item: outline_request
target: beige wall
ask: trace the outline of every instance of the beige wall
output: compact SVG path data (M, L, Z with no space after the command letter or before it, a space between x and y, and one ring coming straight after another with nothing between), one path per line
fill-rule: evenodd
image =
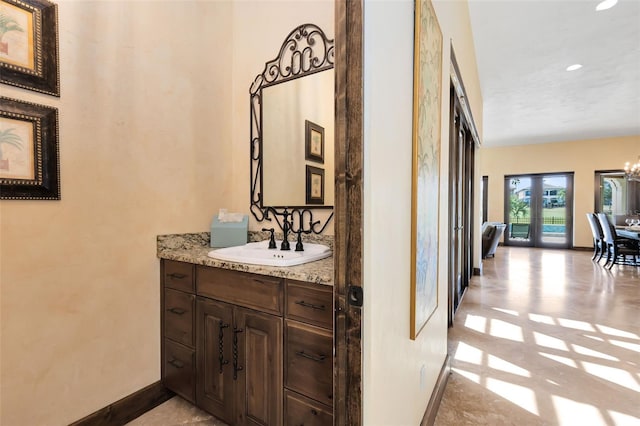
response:
M230 96L232 47L229 41L231 14L229 2L83 2L59 0L61 98L57 98L3 85L2 94L59 108L60 118L61 201L0 201L1 409L0 425L65 425L160 379L159 264L154 247L157 234L207 230L212 215L231 195L229 159L231 155Z
M59 108L62 201L0 201L0 383L0 425L50 425L70 423L160 379L159 264L155 249L156 234L207 231L212 217L221 207L248 213L249 195L249 87L268 59L275 57L286 35L296 26L308 22L319 24L333 38L333 1L264 1L86 2L59 0L61 99L2 85L2 94Z
M488 178L488 221L504 221L504 176L514 174L558 172L574 172L574 232L573 245L579 247L592 247L592 236L585 214L594 210L594 171L622 169L626 161L634 161L640 146L640 136L625 137L516 146L480 148L480 173Z
M447 278L448 162L449 82L450 42L453 42L475 119L481 121L482 109L473 43L469 26L468 7L465 1L435 1L434 5L443 34L442 112L441 123L442 128L440 198L438 308L416 340L410 340L411 169L412 147L413 1L366 1L364 9L364 65L364 128L365 134L364 173L364 252L363 391L364 425L417 425L421 421L447 352Z

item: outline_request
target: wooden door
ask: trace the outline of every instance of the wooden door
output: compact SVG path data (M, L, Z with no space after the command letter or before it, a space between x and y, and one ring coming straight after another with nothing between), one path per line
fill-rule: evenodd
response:
M196 310L196 329L197 343L196 347L197 367L198 374L196 390L196 400L198 405L220 419L228 423L233 423L235 410L234 399L233 358L233 306L225 303L210 300L198 299Z
M282 318L242 308L235 307L235 326L232 332L237 354L232 362L235 373L237 410L235 425L277 425L282 424L283 390L283 331Z

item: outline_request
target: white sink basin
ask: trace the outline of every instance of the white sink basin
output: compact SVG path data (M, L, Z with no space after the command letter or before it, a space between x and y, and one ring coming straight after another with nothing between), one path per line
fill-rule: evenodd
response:
M295 251L295 242L290 241L291 251L285 251L280 250L281 241L276 241L277 249L268 249L269 240L266 240L261 242L249 243L245 245L224 248L213 250L208 253L209 257L221 260L242 263L271 266L280 266L284 267L298 265L326 258L332 255L331 250L326 245L308 243L304 243L304 251L300 252Z

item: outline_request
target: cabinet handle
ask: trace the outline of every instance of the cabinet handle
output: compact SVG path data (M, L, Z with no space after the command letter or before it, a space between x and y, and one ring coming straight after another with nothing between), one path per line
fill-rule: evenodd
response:
M305 358L310 359L317 362L323 362L326 358L326 356L324 355L315 356L310 354L308 354L303 351L300 351L296 353L297 355Z
M296 301L295 304L301 305L301 306L318 310L325 310L325 305L316 305L309 303L306 302L302 300L300 301Z
M177 315L183 315L186 311L187 310L180 308L175 307L167 309L170 312Z
M310 411L312 415L317 416L318 414L318 413L315 409L311 409Z
M219 340L219 373L222 374L223 372L223 366L229 363L229 360L224 360L224 329L230 326L221 320L219 322L219 336L218 334Z
M176 368L181 369L184 367L184 363L174 358L173 358L167 362Z
M233 360L234 374L233 376L234 380L237 380L237 372L243 370L243 367L238 365L238 334L244 332L243 328L234 328L233 333L234 331L233 344Z
M168 274L168 278L169 277L173 279L183 279L187 277L187 275L178 273L170 273L172 274Z

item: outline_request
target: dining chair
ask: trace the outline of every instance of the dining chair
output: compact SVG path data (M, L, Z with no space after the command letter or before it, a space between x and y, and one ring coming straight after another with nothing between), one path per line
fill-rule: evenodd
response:
M626 239L618 238L614 227L605 213L598 213L597 216L603 232L603 238L606 245L607 257L605 264L605 268L608 264L608 269L611 269L618 261L621 257L622 262L626 262L627 256L631 256L633 260L633 265L638 266L638 257L640 257L640 250L639 246L636 242Z
M597 217L594 213L587 213L586 215L592 232L594 244L594 251L592 261L598 257L596 261L599 262L604 255L607 246L604 241L604 237L603 232L601 226Z

